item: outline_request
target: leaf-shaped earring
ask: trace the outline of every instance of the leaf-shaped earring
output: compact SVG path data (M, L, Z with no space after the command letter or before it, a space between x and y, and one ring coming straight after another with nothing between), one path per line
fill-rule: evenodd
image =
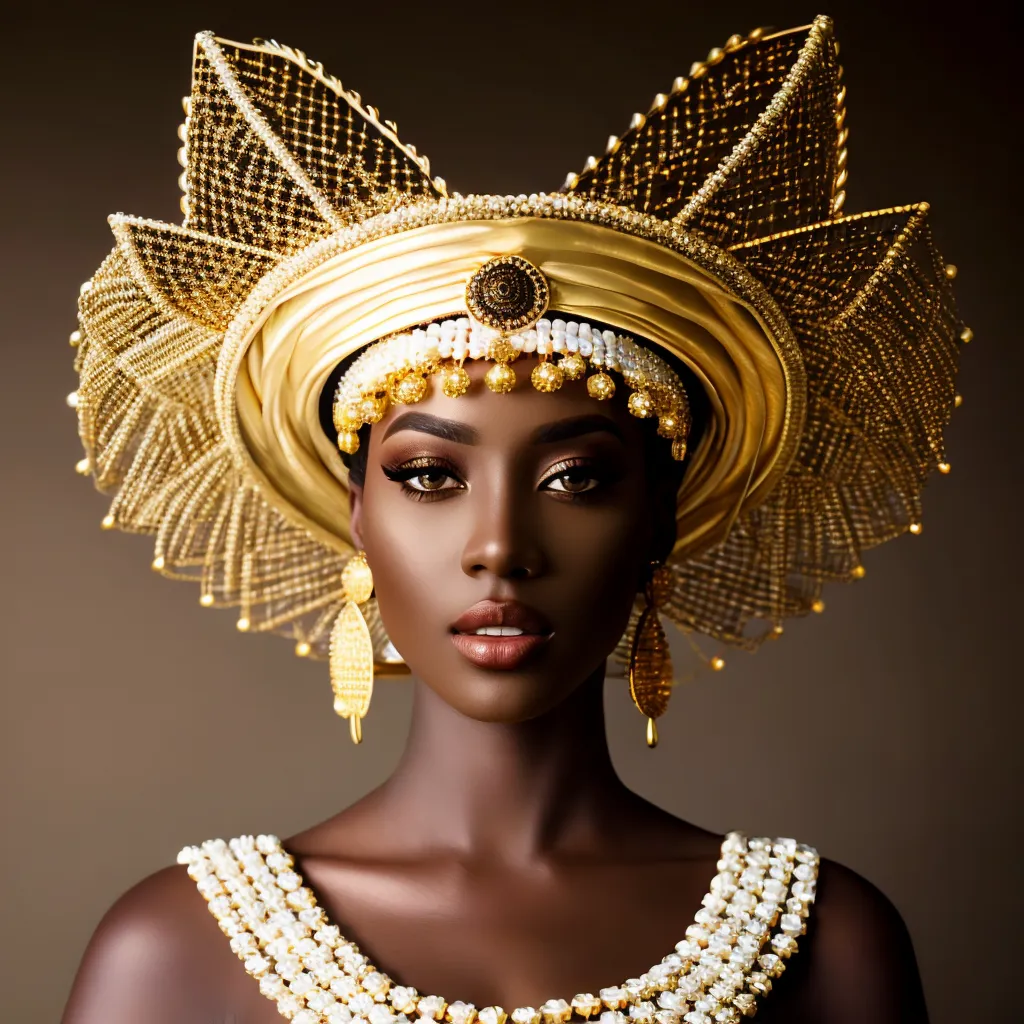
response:
M670 584L670 569L655 563L645 590L646 605L637 622L629 663L629 677L631 697L639 711L647 717L647 743L650 748L656 746L658 741L656 719L666 711L671 694L673 673L668 642L659 618L658 607L662 602Z
M347 562L342 574L342 584L345 602L334 623L330 641L330 672L336 714L349 720L352 740L357 744L362 740L361 720L367 713L372 695L374 674L374 657L372 640L368 626L359 606L370 598L373 588L373 578L364 554L360 550Z

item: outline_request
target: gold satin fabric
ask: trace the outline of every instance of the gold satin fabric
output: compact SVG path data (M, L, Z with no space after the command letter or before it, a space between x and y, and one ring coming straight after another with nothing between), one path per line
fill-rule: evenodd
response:
M600 321L676 355L694 371L710 398L712 421L694 452L679 493L676 559L683 559L722 540L737 514L756 503L789 466L802 428L792 411L803 408L804 369L794 346L774 337L751 305L728 291L708 270L664 246L592 223L536 217L434 224L366 242L297 275L263 311L252 330L225 345L220 371L234 372L238 427L245 448L264 484L262 494L286 516L341 552L350 552L347 471L331 439L323 432L318 411L321 392L334 367L351 353L380 338L422 323L464 314L466 282L484 261L497 255L519 254L539 267L551 284L551 312L586 321ZM709 245L709 265L718 251Z

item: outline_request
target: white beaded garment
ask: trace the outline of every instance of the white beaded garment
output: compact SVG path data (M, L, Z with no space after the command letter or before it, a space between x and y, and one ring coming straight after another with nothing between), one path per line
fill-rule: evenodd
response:
M570 999L552 998L537 1008L477 1007L395 984L329 921L276 836L264 835L212 841L183 849L179 855L237 956L283 1016L299 1024L432 1024L507 1024L558 1024L595 1018L602 1024L737 1024L743 1016L752 1016L797 949L814 901L819 860L816 850L787 838L748 838L734 831L724 838L716 873L700 908L673 951L639 977Z

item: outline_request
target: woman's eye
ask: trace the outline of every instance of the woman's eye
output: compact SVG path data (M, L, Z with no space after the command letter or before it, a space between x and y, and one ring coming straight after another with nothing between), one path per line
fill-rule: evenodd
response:
M438 469L426 469L418 472L405 478L404 482L410 489L421 492L433 492L451 489L460 485L448 472Z
M581 468L566 471L549 478L544 485L544 489L566 494L575 495L583 494L599 486L600 482L593 472L586 469Z

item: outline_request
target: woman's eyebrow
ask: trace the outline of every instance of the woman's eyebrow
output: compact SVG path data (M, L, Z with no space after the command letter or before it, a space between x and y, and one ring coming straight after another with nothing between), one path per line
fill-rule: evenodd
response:
M615 421L603 415L591 414L560 420L536 429L531 436L531 442L535 444L547 444L564 441L597 432L609 433L624 442L623 432Z
M443 418L422 412L410 411L398 416L388 427L384 435L384 440L400 430L412 430L429 434L456 443L471 445L478 443L480 435L474 428L458 421Z

